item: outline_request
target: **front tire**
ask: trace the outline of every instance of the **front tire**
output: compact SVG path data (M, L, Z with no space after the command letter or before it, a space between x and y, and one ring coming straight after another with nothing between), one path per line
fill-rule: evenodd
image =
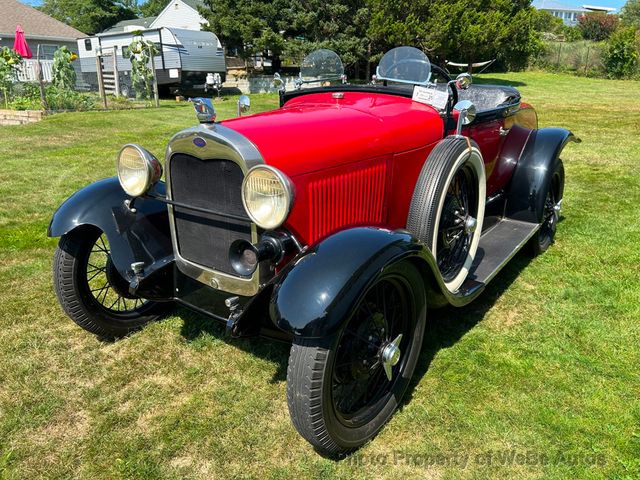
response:
M290 415L296 430L321 453L327 455L345 454L358 448L375 435L389 419L398 406L413 374L420 351L426 322L426 298L421 275L409 261L402 261L386 269L364 292L358 304L340 332L328 347L316 339L295 339L291 349L287 374L287 396Z
M53 274L53 281L56 294L65 313L80 327L103 338L112 339L122 337L161 317L166 311L167 305L132 296L128 292L128 283L120 276L112 262L108 241L101 230L91 227L81 227L61 237L54 255Z

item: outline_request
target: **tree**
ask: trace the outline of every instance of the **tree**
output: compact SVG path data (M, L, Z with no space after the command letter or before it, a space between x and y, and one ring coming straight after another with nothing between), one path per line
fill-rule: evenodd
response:
M612 34L603 53L603 61L609 76L615 78L626 78L634 76L638 73L640 38L640 33L633 27L622 27Z
M535 11L527 0L371 0L373 13L369 33L377 45L388 47L406 44L421 48L437 61L451 60L457 62L472 63L496 58L504 66L512 68L522 67L526 64L528 57L540 47L539 35L535 28Z
M253 55L258 54L271 58L273 62L273 69L278 70L282 56L294 57L299 60L302 55L315 48L329 48L335 50L347 65L365 57L367 49L366 29L369 17L365 0L350 0L346 1L332 0L273 0L205 0L205 7L201 7L201 13L209 22L207 29L216 33L227 49L236 49L242 58L249 58Z
M579 16L578 19L578 26L584 38L589 40L600 41L608 39L618 26L619 22L618 16L614 15L610 15L600 12L595 12Z
M155 16L159 15L162 11L167 6L168 0L147 0L146 2L139 6L139 10L142 16L145 17Z
M636 27L635 28L640 30L640 0L628 0L622 9L620 17L622 23L626 26Z
M44 0L41 10L45 13L87 34L93 34L98 33L110 27L119 21L136 17L135 13L132 7L134 0L123 0L121 3L114 0Z

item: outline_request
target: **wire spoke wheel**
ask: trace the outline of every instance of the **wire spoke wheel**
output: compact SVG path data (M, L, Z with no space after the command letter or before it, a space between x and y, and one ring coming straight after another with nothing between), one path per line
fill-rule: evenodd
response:
M392 390L394 380L393 373L402 369L404 358L400 356L400 361L392 366L392 379L388 378L384 370L383 350L394 338L406 331L412 314L410 304L407 300L407 286L403 284L401 279L395 278L379 282L369 291L359 307L354 313L343 334L342 340L337 349L333 374L332 391L334 407L339 419L346 425L355 426L364 424L377 413L375 405L384 403L384 399ZM408 336L399 346L401 352L409 341Z
M287 375L287 399L292 421L298 432L321 452L330 455L349 452L359 447L376 434L389 419L399 404L409 383L419 355L426 322L426 295L421 274L411 261L403 260L384 268L354 300L352 310L340 324L340 330L327 338L295 338L291 350Z
M161 317L171 305L133 296L129 292L129 283L118 271L113 262L111 248L106 235L95 227L83 226L62 236L60 240L54 256L53 280L57 297L65 313L82 328L105 339L113 339L122 337Z
M443 209L440 220L437 248L437 263L446 283L456 277L464 265L469 253L474 235L478 216L477 195L477 182L471 169L468 165L463 165L455 174L446 194Z
M134 311L148 302L147 300L133 296L128 293L128 284L120 275L113 265L109 243L105 235L101 234L96 240L87 258L86 267L86 278L89 291L97 303L104 309L113 313L125 313Z

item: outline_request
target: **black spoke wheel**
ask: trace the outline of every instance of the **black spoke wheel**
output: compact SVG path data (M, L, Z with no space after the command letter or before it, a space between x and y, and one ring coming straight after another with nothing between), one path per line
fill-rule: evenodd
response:
M446 193L437 234L437 262L445 282L450 282L454 280L464 266L470 252L477 225L478 211L478 181L471 165L465 162L455 173ZM474 222L472 228L469 228L470 222Z
M560 216L560 208L564 191L564 181L565 177L563 163L559 160L555 170L548 183L540 228L531 239L530 244L530 249L533 256L539 255L547 250L554 241Z
M292 346L287 377L287 394L290 414L295 427L316 449L325 454L340 454L358 448L379 431L396 409L412 376L419 353L426 321L426 298L421 275L409 261L402 261L387 268L365 291L339 333L327 349L317 340L296 338Z
M429 248L435 258L445 285L449 291L456 292L464 282L472 265L478 246L482 229L486 198L486 183L484 162L477 144L472 140L465 137L450 136L439 142L426 159L415 187L407 221L407 229Z
M132 296L128 291L128 283L119 273L113 263L109 243L103 232L96 228L83 227L61 237L54 256L54 287L61 305L69 317L81 327L104 338L118 338L138 329L147 323L160 317L166 310L165 305Z

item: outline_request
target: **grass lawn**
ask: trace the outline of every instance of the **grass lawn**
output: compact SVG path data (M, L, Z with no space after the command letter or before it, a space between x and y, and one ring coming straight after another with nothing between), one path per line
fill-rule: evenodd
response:
M296 433L289 420L284 392L288 346L257 340L228 340L222 327L186 310L116 343L103 343L73 324L60 310L52 290L51 260L56 240L45 237L48 223L56 207L73 192L92 181L114 174L115 155L123 143L139 142L161 157L171 134L196 122L190 104L164 103L161 109L60 114L33 125L0 128L0 377L0 479L62 478L112 479L145 478L459 478L581 478L640 479L640 175L640 82L608 81L538 73L504 75L485 75L484 81L512 81L538 110L541 126L567 126L584 140L581 145L571 144L564 154L567 181L563 213L556 244L544 255L532 261L520 254L494 281L478 301L463 309L448 308L431 312L422 357L406 402L375 440L353 456L338 462L319 457ZM253 112L276 106L275 96L252 96ZM232 117L236 103L231 99L219 104L219 118Z

